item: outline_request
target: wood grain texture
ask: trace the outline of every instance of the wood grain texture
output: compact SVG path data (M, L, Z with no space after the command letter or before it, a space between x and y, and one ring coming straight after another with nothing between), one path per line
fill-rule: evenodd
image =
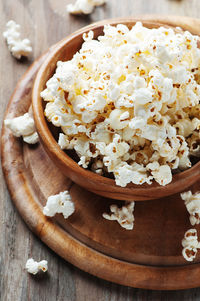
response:
M0 213L0 279L1 283L0 292L0 300L32 301L45 300L53 300L88 301L92 300L109 301L152 300L199 300L200 296L200 289L172 292L162 292L134 289L117 285L101 280L82 272L64 261L48 248L32 234L24 223L11 202L2 176L1 174L0 188L1 192ZM184 0L180 1L172 0L150 0L152 1L140 0L137 1L129 0L118 1L114 0L109 0L107 7L98 8L90 17L82 18L68 16L65 12L65 5L71 0L62 0L58 1L52 0L15 0L0 0L0 7L1 14L0 23L0 28L2 32L5 27L5 23L12 18L22 25L22 33L24 37L29 37L32 41L34 49L32 60L36 58L42 53L51 45L75 30L96 21L106 18L127 16L146 13L150 13L184 15L194 17L199 17L200 5L199 0ZM1 74L0 78L1 86L0 93L1 105L0 118L2 120L5 109L12 92L19 78L25 71L31 60L28 61L18 62L10 56L2 37L0 51L1 55L0 66ZM26 260L29 256L49 260L49 272L48 276L35 277L25 274L24 267Z

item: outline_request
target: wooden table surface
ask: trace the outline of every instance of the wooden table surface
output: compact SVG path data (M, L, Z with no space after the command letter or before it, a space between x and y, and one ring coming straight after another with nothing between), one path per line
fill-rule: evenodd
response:
M0 192L0 301L7 301L84 301L119 301L142 300L200 300L200 289L168 292L162 291L151 291L124 287L98 279L76 268L63 260L42 243L27 227L15 209L9 195L1 172ZM10 54L1 35L0 52L1 56L0 65L0 95L1 107L0 114L1 122L9 99L17 82L30 64L50 46L72 32L86 25L106 18L128 16L142 14L168 14L200 17L200 0L109 0L107 5L96 9L91 16L83 17L75 17L68 15L65 9L66 4L72 2L68 0L0 0L0 28L3 33L7 21L12 19L21 25L22 36L30 39L33 46L33 55L29 60L17 61ZM49 273L33 276L27 273L24 268L26 260L31 257L38 259L46 259L49 263Z

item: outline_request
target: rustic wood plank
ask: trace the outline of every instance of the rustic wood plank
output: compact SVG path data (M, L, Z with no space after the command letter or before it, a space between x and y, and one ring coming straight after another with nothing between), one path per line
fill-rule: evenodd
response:
M1 193L0 212L0 279L1 283L0 290L0 300L14 300L19 301L32 300L36 301L41 300L68 300L73 301L92 300L106 301L153 300L198 300L200 295L200 289L186 290L188 291L162 292L150 291L128 288L117 285L98 279L83 272L66 263L48 248L32 234L24 223L11 202L1 173L0 189ZM8 20L13 19L22 25L22 33L24 37L29 37L33 43L34 51L32 60L39 56L49 46L75 30L94 21L100 20L104 18L150 13L184 15L195 17L199 17L200 4L199 0L185 0L179 1L167 0L135 1L125 0L121 1L109 0L107 7L99 8L89 17L81 18L70 16L65 13L65 4L72 2L69 0L62 0L58 1L50 0L15 0L2 0L0 3L1 16L0 21L0 26L1 32L5 29L5 24ZM0 66L1 73L0 80L0 97L1 105L0 118L2 119L9 98L17 81L27 68L31 61L17 62L8 52L2 37L0 51L1 55ZM49 274L39 277L33 277L24 273L24 267L26 259L31 256L38 258L46 258L49 262Z

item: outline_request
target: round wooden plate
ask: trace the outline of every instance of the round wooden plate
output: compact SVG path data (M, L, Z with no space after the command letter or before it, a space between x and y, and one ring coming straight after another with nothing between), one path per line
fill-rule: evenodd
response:
M200 286L200 254L192 264L184 261L181 254L181 241L185 232L191 227L186 209L183 202L177 194L166 198L145 202L137 202L135 208L135 225L133 231L128 231L120 227L117 222L109 221L102 218L102 212L109 212L109 205L114 203L121 206L122 202L101 197L91 193L78 186L62 175L58 168L51 161L40 143L33 146L25 144L20 139L13 137L10 131L2 127L1 148L2 166L11 197L19 212L31 230L39 236L44 243L65 259L81 269L96 276L120 284L140 288L169 290L190 288ZM39 67L45 58L45 54L31 66L18 84L12 96L5 114L5 118L10 118L21 115L28 111L31 103L31 94L33 79ZM75 203L76 211L67 221L60 214L53 218L48 218L43 215L42 210L48 196L68 189ZM159 22L163 24L180 26L189 30L193 33L197 33L197 25L200 29L200 21L188 18L172 17L159 18L148 16L149 20ZM199 181L190 188L194 193L199 187Z

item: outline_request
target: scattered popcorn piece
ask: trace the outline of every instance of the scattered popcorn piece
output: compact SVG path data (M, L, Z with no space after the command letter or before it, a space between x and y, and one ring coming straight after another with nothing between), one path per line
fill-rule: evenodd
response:
M117 207L117 205L111 205L110 207L110 211L113 213L110 215L106 213L103 213L103 217L108 220L115 220L119 223L121 227L125 228L127 230L132 230L134 226L134 217L133 213L135 204L135 202L127 202L125 205L120 208Z
M46 89L40 94L47 103L44 113L48 121L61 128L62 132L59 137L58 143L62 149L69 150L74 149L79 157L78 164L84 168L88 168L98 174L114 178L117 185L124 187L130 183L140 185L144 183L151 184L153 180L164 186L171 182L173 173L184 171L192 166L191 156L200 157L200 106L199 102L200 90L200 50L198 46L200 38L186 31L182 32L163 27L150 29L138 22L130 29L121 23L116 26L104 25L104 34L95 39L92 31L84 34L82 47L73 57L70 61L58 62L55 74L46 82ZM95 163L98 159L99 164L99 169Z
M39 140L38 134L37 134L35 126L34 119L28 114L30 113L25 113L24 115L10 119L5 119L4 122L5 126L10 129L15 137L19 137L22 136L24 141L27 143L32 144L34 144L38 142Z
M182 253L183 257L188 261L194 261L192 260L196 257L197 251L197 249L200 248L200 244L198 241L197 233L196 229L191 229L187 231L186 232L184 236L184 240L183 238L182 243L183 248Z
M38 132L34 132L33 134L27 136L23 136L23 141L29 144L35 144L39 141L39 137L37 133Z
M63 191L65 192L60 192L59 194L48 197L47 203L43 209L43 214L47 216L52 217L57 213L62 213L65 219L66 219L71 215L74 213L75 209L74 204L71 200L71 197L68 191Z
M181 193L181 197L185 202L186 207L190 215L190 221L191 225L199 224L200 222L200 192L197 192L193 194L192 193L191 191L186 191L188 192Z
M6 119L4 122L5 126L9 128L12 132L14 136L19 137L24 135L27 136L32 134L35 130L35 126L34 121L32 117L30 117L29 113L25 113L24 115L11 119Z
M16 24L17 23L12 20L11 20L7 22L6 26L6 30L3 34L3 36L6 40L10 51L15 58L19 59L23 56L28 56L32 53L32 49L31 44L29 39L24 39L22 40L20 36L20 25Z
M27 260L26 264L26 268L29 273L34 274L34 275L38 273L39 271L40 270L44 272L46 272L48 269L48 262L45 260L43 260L39 262L36 261L32 258L31 258Z
M95 6L100 6L107 2L107 0L75 0L77 1L73 4L70 4L66 7L68 12L72 14L78 15L81 14L91 14L93 11Z

